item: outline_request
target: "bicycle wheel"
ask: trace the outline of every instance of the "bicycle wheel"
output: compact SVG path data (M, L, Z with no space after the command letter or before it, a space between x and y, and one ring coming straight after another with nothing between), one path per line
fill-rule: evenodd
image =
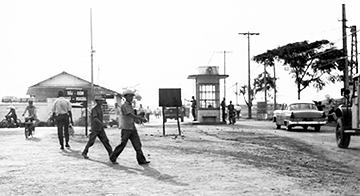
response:
M27 125L25 128L25 136L27 139L30 135L30 131L31 131L29 127Z
M0 123L0 128L6 128L7 127L7 123L8 123L6 119L3 119Z

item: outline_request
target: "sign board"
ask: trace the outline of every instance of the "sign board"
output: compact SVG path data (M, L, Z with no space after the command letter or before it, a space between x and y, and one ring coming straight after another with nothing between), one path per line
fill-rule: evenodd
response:
M68 98L71 103L81 103L81 104L85 109L85 119L88 119L88 115L87 98L87 90L84 90L80 88L74 88L76 89L70 88L68 88L64 90L65 98ZM88 122L89 121L85 120L85 134L87 137L88 133Z
M181 95L181 89L179 88L174 88L170 89L170 88L168 89L159 89L159 106L168 107L180 107L182 106Z
M71 103L81 103L86 105L87 99L87 90L79 89L65 89L65 97L68 97Z
M267 103L265 102L257 102L257 113L260 114L266 114L267 112Z

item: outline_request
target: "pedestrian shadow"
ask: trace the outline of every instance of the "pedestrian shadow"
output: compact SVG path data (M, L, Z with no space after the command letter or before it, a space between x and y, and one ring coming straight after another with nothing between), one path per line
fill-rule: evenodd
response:
M143 169L141 169L133 167L129 167L121 165L120 164L116 165L110 162L110 160L106 161L102 161L90 158L88 159L83 159L85 158L81 155L82 151L76 150L70 149L72 148L68 148L63 150L62 149L62 154L66 156L73 157L102 164L117 170L120 170L125 172L129 174L140 174L157 180L179 186L189 186L189 184L180 182L176 180L176 176L172 176L167 174L164 174L160 172L154 168L149 165L139 165L143 167Z
M61 151L63 155L71 157L74 157L80 159L84 159L82 155L81 156L82 151L78 150L74 150L70 148L65 148L65 149Z
M169 183L173 185L182 186L189 186L189 184L180 182L175 179L176 177L177 176L173 176L166 174L164 174L160 172L154 168L149 165L140 165L145 169L143 170L142 171L142 175L153 178L160 181L167 183Z
M31 138L26 138L27 142L28 141L40 142L42 140L40 138L34 137L29 137Z
M110 162L110 160L106 162L93 159L90 158L87 160L103 164L116 170L120 170L125 172L129 174L138 174L142 175L167 183L178 186L189 186L189 184L180 182L176 180L176 176L172 176L167 174L164 174L155 169L148 165L139 165L143 167L143 169L133 168L135 167L129 167L118 164L116 165Z
M142 170L137 168L129 167L121 165L116 165L110 162L110 160L105 162L103 161L98 160L89 158L88 160L87 158L87 160L98 163L103 164L114 169L123 171L129 174L139 174L137 173L142 172Z

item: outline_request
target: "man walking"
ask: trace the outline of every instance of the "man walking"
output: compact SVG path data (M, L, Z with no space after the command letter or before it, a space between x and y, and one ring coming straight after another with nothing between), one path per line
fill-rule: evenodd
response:
M221 103L222 117L222 122L226 124L226 104L225 99L226 101L225 97L224 97Z
M125 103L121 106L121 122L122 120L121 127L122 131L121 132L121 143L117 146L116 147L113 152L110 156L110 161L114 164L119 164L116 160L121 153L124 149L129 139L130 139L131 142L136 152L136 157L138 164L147 164L151 162L149 160L148 162L142 152L140 138L136 129L134 121L136 119L141 121L142 122L146 122L146 119L144 117L138 116L134 114L134 110L132 106L132 102L135 95L131 90L126 90L123 95L126 99Z
M90 158L87 155L88 152L90 147L94 145L97 136L99 139L102 143L107 151L109 156L112 152L112 148L110 144L104 129L106 126L103 122L103 117L102 104L104 100L102 97L95 97L96 105L91 111L91 132L89 136L89 140L84 149L82 153L82 156L86 159Z
M145 109L145 114L147 122L150 122L150 116L152 111L151 110L149 106L148 105L146 111Z
M69 118L71 121L72 126L73 124L72 113L71 111L72 107L70 101L64 98L64 94L63 90L58 92L58 97L55 101L53 105L52 111L53 115L53 120L54 118L57 125L59 144L60 142L60 149L64 150L64 134L65 136L65 140L66 144L65 146L69 148L70 147L69 142Z
M229 120L229 124L233 124L235 123L236 113L234 106L232 103L232 101L230 101L230 104L228 106Z
M197 121L196 112L196 108L197 104L195 99L193 95L192 97L192 101L191 99L192 104L191 105L192 113L194 120L192 121Z

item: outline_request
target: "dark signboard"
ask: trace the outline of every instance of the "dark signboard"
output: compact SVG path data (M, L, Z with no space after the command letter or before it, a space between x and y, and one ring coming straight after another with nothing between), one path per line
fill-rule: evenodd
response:
M87 101L87 91L82 89L65 89L65 97L68 97L71 103L86 103Z
M179 88L174 88L172 89L159 89L159 106L168 107L180 107L182 106L181 95L181 89Z

